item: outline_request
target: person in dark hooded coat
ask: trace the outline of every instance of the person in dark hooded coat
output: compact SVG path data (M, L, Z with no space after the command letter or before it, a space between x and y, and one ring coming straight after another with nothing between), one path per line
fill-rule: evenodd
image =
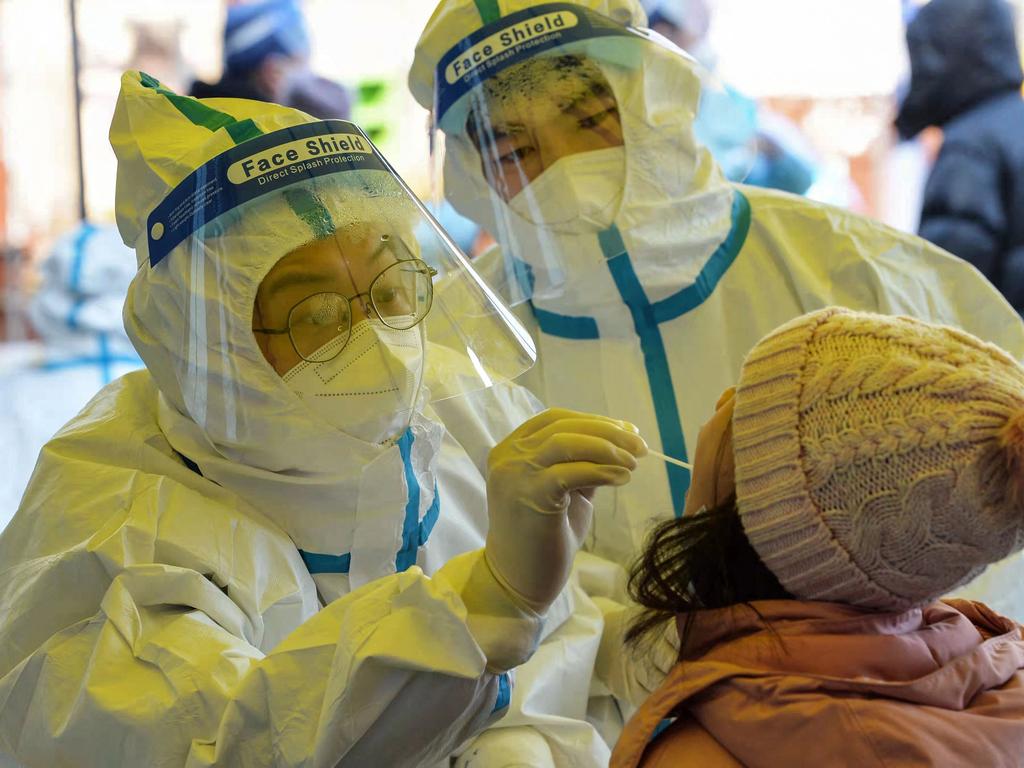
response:
M906 30L912 72L910 87L897 115L896 126L903 139L912 138L929 125L943 128L944 142L925 187L919 235L975 265L1003 294L1018 311L1024 313L1024 101L1020 92L1024 76L1015 37L1013 12L1006 0L933 0L919 11Z

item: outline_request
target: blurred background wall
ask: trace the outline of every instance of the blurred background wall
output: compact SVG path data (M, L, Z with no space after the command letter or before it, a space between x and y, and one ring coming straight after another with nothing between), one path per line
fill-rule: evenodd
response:
M54 240L84 218L100 224L112 221L115 163L106 138L122 69L141 68L182 92L193 79L217 80L221 69L223 23L227 4L221 0L0 0L0 315L0 341L31 337L22 309L37 280L35 266ZM906 0L705 0L708 21L698 57L710 59L717 77L754 103L772 130L814 169L806 194L871 215L908 231L915 230L921 185L941 137L929 133L909 146L897 145L891 124L899 90L908 75L903 22L919 3ZM404 81L418 34L434 6L431 0L305 0L304 6L312 43L311 69L350 88L353 119L365 127L415 190L426 194L428 183L427 115L406 92ZM662 0L644 0L653 11Z

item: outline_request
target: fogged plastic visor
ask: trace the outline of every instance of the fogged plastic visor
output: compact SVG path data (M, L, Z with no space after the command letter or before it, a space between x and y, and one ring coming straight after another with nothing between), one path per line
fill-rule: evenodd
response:
M308 364L332 392L363 391L369 384L402 393L421 389L404 387L401 377L420 379L433 401L517 378L536 358L528 335L357 125L342 121L323 121L281 130L246 141L204 165L171 193L150 215L148 245L152 281L163 282L188 319L178 358L182 383L194 391L203 371L237 371L239 389L245 389L245 366L234 364L242 358L269 365L283 377ZM398 360L415 360L423 371L399 371ZM410 347L422 347L423 355L402 352ZM433 255L431 265L420 258L425 251ZM377 362L381 375L365 373ZM362 371L358 386L351 371Z
M287 335L296 353L306 362L326 362L340 354L350 339L352 327L352 303L357 302L363 317L376 316L386 326L395 330L408 330L420 323L429 311L433 300L433 278L438 272L421 260L414 258L403 243L406 258L387 265L371 282L368 291L348 296L332 292L315 293L300 300L288 310L287 326L283 328L253 327L254 334ZM386 234L381 236L381 250L390 249L392 241L402 242Z
M656 143L666 131L648 102L645 89L658 88L660 100L676 109L696 108L700 81L695 60L652 31L628 26L574 4L552 3L532 7L496 20L459 42L440 61L435 72L434 141L435 194L442 194L494 235L504 254L503 266L493 274L510 304L535 296L558 296L565 282L566 258L581 245L573 239L593 236L614 224L624 195L630 147L637 142Z

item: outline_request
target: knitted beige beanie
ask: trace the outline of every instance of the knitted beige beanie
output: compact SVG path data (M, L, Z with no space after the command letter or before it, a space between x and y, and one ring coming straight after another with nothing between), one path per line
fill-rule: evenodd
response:
M738 506L744 530L762 560L789 592L802 599L833 601L878 609L901 610L931 601L977 576L986 566L1024 547L1024 369L1003 351L964 332L911 319L829 308L797 318L760 340L744 362L736 395L733 428Z

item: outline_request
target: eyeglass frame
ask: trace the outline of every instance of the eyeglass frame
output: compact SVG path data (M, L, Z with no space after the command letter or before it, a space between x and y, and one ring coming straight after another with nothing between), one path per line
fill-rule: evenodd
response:
M377 317L384 325L395 330L409 330L420 324L431 311L434 296L433 279L439 272L420 258L399 260L389 265L376 275L370 283L366 292L357 293L349 297L333 291L326 291L313 293L299 300L289 309L285 328L251 328L252 332L270 335L279 335L288 334L289 341L294 351L303 361L316 364L325 363L337 357L345 348L351 339L352 323L351 303L355 300L365 296ZM305 302L314 297L324 295L334 295L346 300L348 308L348 324L346 341L331 356L321 360L311 360L300 352L291 333L291 321L293 312ZM401 328L391 325L380 312L376 306L372 294L375 283L389 270L399 265L413 263L423 266L429 278L430 292L426 308L418 319L411 325ZM424 270L418 270L422 274Z

